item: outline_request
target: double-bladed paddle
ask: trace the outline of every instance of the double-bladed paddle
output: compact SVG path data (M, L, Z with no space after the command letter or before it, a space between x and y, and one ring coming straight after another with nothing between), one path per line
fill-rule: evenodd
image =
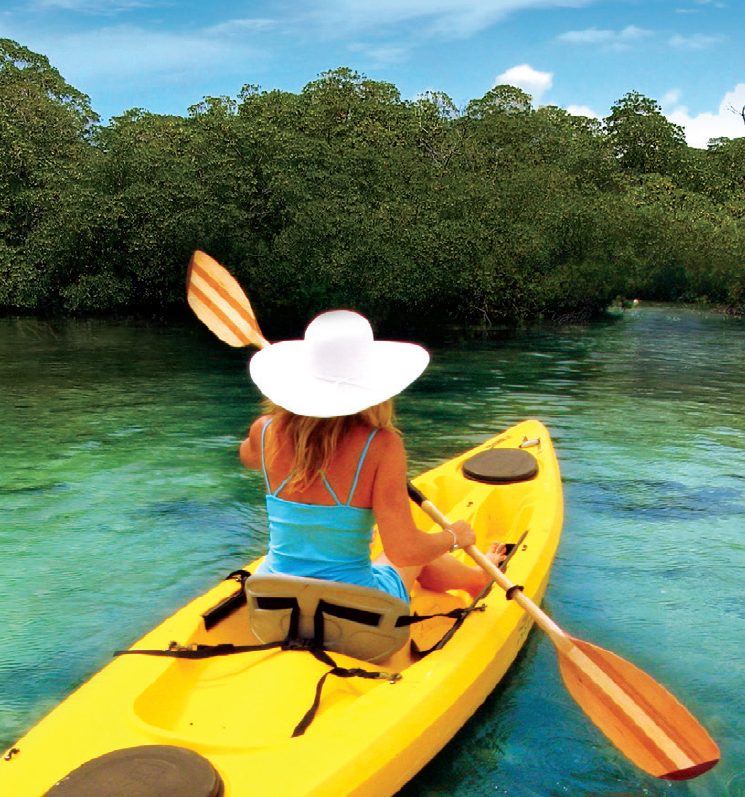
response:
M625 756L643 770L659 778L682 780L693 778L707 771L719 761L719 748L703 727L674 696L650 676L618 655L567 634L473 545L464 550L535 622L549 637L556 650L561 674L568 691L590 719ZM187 299L196 315L215 335L233 347L253 345L261 349L270 345L261 332L249 301L235 278L220 264L204 252L196 251L190 262L187 280ZM409 495L432 519L445 529L451 525L447 517L410 483Z

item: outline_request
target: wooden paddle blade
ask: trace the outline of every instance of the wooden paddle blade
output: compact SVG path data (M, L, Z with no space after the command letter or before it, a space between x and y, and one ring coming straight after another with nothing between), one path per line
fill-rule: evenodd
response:
M269 345L260 330L254 313L247 297L236 280L226 269L210 256L198 249L192 255L187 276L187 299L190 306L200 320L219 338L230 345L236 347L252 345L263 348Z
M587 715L615 746L640 768L657 777L672 780L683 780L693 778L712 768L720 758L719 748L702 726L673 695L642 670L615 654L584 641L569 637L570 644L557 649L561 674L567 689Z

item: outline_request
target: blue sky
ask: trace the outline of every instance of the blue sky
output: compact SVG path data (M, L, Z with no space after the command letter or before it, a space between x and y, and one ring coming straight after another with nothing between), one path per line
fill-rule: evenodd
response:
M132 107L182 115L205 96L236 96L245 83L296 92L326 70L348 65L372 79L394 83L408 100L428 90L444 91L461 107L499 83L518 85L533 95L536 105L555 104L574 112L604 117L613 103L634 89L658 101L670 119L684 126L690 144L704 147L710 136L745 136L745 122L731 110L745 107L745 1L739 0L264 0L233 2L223 0L1 0L0 37L11 38L48 57L69 83L89 95L103 121Z

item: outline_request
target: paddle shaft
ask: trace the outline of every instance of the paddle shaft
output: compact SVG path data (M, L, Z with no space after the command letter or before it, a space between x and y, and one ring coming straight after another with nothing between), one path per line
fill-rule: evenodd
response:
M559 650L567 650L573 646L570 637L523 592L522 587L515 584L492 562L480 551L474 546L468 546L463 549L469 557L485 571L498 586L525 611L548 636ZM444 529L449 528L452 524L448 517L441 512L435 504L428 499L410 481L407 486L410 498L432 519Z

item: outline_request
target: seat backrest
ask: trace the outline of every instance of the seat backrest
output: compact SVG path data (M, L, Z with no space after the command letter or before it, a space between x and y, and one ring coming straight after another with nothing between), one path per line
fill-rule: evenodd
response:
M373 663L382 661L401 648L409 640L409 626L396 626L397 618L409 615L409 607L404 601L379 590L355 585L292 576L256 574L247 579L245 585L251 630L262 643L276 642L294 636L300 639L321 641L326 650L338 652Z

